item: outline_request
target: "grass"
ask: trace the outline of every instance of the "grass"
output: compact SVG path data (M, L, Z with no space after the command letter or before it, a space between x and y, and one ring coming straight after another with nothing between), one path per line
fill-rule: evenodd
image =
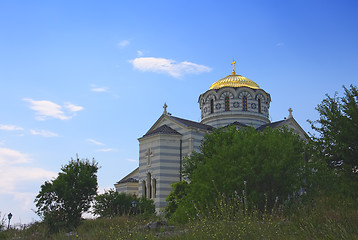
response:
M46 226L40 223L33 224L28 228L24 230L18 230L12 229L0 233L0 239L34 239L38 240L45 239L84 239L88 240L101 239L175 239L179 240L186 239L296 239L358 239L358 204L357 200L344 200L332 197L321 197L313 200L291 206L288 211L276 210L272 213L259 213L254 211L249 213L243 207L237 212L237 203L222 200L218 202L217 207L204 212L198 212L196 219L189 220L189 223L176 225L169 231L164 228L157 231L150 231L144 227L151 220L158 220L155 218L146 218L122 216L109 219L104 219L86 220L70 235L63 232L48 236Z

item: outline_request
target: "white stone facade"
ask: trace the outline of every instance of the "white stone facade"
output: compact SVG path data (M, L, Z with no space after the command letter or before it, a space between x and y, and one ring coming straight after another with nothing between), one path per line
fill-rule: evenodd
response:
M196 129L190 126L184 124L178 119L167 114L163 114L148 132L148 133L139 139L139 196L143 195L154 200L157 211L166 206L166 197L172 189L170 184L180 181L182 179L181 172L181 165L184 157L194 151L199 151L201 140L208 131L204 129ZM150 134L155 130L166 125L168 131L164 131Z

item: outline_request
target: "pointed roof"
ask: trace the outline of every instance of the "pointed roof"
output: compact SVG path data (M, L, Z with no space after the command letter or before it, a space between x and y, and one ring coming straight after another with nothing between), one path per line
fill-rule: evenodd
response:
M136 178L139 172L139 167L138 167L124 177L114 185L127 182L134 182L133 180L136 180ZM128 180L129 179L130 179L132 180Z
M140 181L138 179L132 178L126 178L128 179L119 180L121 181L117 182L117 184L120 184L130 182L137 183Z
M250 127L248 125L241 123L237 121L236 121L226 126L233 125L235 125L237 127Z
M284 122L287 120L281 120L279 121L278 121L262 125L261 126L257 128L257 130L262 131L267 127L274 128L275 128L279 126Z
M178 124L183 127L191 128L195 128L199 130L206 131L210 131L214 128L212 126L189 120L180 118L179 117L175 117L167 113L168 114L162 114L159 118L152 126L147 132L147 133L142 136L143 137L153 134L153 131L155 131L162 120L165 118L173 122L174 123ZM170 130L171 129L168 125L167 127L168 127L166 131L170 131L168 132L165 133L175 133ZM181 134L180 133L176 131L177 133ZM172 129L173 130L175 131L176 130Z
M178 122L188 127L192 127L205 130L212 130L213 128L212 126L189 120L176 117L172 116L169 116L169 117Z
M149 131L144 135L143 136L143 137L156 134L170 134L181 135L180 133L168 126L168 125L165 124L151 131Z
M275 128L285 125L294 129L294 131L300 135L302 139L308 140L309 138L309 136L307 134L297 122L293 117L279 121L266 124L265 124L257 128L256 130L263 131L266 127Z

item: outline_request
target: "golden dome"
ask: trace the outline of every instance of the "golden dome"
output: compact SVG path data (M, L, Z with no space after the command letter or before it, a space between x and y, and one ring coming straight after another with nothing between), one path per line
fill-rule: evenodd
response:
M211 86L209 89L209 90L214 89L219 89L225 87L248 87L252 89L260 89L260 87L253 81L240 75L229 75L217 81L213 84Z

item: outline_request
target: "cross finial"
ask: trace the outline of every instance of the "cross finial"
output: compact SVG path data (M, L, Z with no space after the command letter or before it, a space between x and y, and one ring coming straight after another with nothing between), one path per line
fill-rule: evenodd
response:
M236 62L234 59L232 63L231 63L233 66L233 70L232 75L236 75L235 72L235 66Z
M293 112L292 108L289 108L288 111L289 111L289 115L288 118L293 118L292 112Z
M164 109L163 114L167 114L167 107L168 107L166 103L164 103L163 108Z

